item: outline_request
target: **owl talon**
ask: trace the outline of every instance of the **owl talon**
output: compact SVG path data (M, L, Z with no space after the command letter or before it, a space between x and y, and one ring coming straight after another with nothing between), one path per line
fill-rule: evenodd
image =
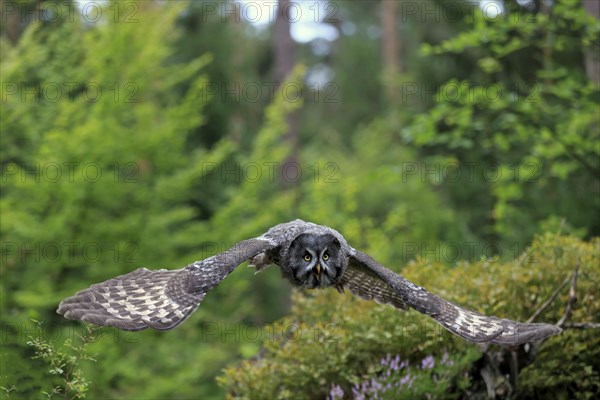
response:
M254 268L256 269L255 274L259 273L260 272L264 269L271 265L270 261L265 253L260 253L252 258L248 266L250 268Z

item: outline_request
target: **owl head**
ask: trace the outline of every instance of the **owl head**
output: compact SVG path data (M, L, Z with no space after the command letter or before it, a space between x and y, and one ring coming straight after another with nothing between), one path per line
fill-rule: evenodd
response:
M324 234L304 233L295 238L291 244L285 262L285 276L294 286L312 289L329 287L337 283L343 272L347 264L347 258L342 254L340 242L336 237L330 234Z

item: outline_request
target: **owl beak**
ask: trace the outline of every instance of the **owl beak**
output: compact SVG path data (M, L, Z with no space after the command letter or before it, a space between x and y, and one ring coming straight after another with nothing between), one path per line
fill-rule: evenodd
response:
M320 274L321 272L321 267L320 263L317 263L316 268L317 274Z

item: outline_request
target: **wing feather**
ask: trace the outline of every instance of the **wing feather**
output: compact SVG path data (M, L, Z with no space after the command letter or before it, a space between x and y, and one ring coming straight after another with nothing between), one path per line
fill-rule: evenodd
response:
M407 310L408 306L403 299L391 286L381 279L372 271L351 258L349 266L341 279L341 284L344 288L348 288L351 293L366 300L373 300L379 303L392 305L394 307L403 310Z
M208 291L218 284L242 262L279 245L274 239L259 237L241 242L221 254L193 263L184 268L175 270L150 270L143 268L89 287L62 301L59 305L57 312L69 319L85 321L96 325L116 327L120 329L133 331L145 329L149 327L161 330L171 329L177 326L196 310Z
M522 323L515 321L488 316L465 309L431 293L407 280L398 274L382 266L365 253L357 251L351 258L347 271L351 272L351 277L358 270L368 269L395 292L404 303L418 311L433 318L447 330L467 340L474 342L490 342L503 345L518 345L528 342L539 341L561 332L561 329L554 325L539 323Z

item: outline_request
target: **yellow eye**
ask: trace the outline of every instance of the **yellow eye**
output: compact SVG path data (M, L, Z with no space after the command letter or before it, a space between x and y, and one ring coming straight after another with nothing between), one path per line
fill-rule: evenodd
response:
M308 262L311 261L312 258L310 254L306 254L304 257L304 260Z
M326 261L330 260L329 259L329 256L326 252L323 256L323 260Z

